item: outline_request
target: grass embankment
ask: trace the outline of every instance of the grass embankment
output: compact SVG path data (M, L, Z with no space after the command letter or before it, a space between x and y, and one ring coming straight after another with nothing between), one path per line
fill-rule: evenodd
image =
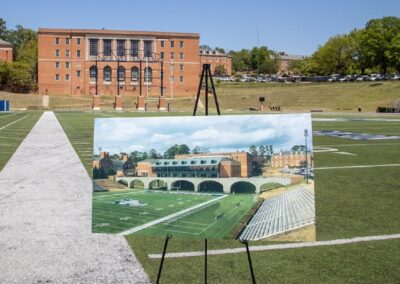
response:
M359 105L363 111L374 112L378 106L391 106L400 99L400 82L396 81L388 82L365 82L343 83L303 84L281 84L275 83L271 84L257 83L223 83L217 84L218 101L223 112L236 111L242 111L251 109L259 109L259 97L262 96L266 98L265 108L267 111L269 106L279 106L282 111L300 111L321 110L327 112L356 112ZM71 109L90 110L92 105L92 96L52 95L50 99L50 109ZM42 100L41 95L23 94L12 94L0 91L0 99L10 99L12 109L31 107L40 107ZM167 102L171 103L172 111L193 111L195 92L188 97L176 97L172 99L166 94ZM135 111L136 96L123 96L123 106L125 110ZM101 96L101 105L102 109L113 110L114 96ZM158 96L151 96L147 101L149 111L157 111ZM210 103L211 111L215 111L212 97ZM199 107L199 112L203 111Z

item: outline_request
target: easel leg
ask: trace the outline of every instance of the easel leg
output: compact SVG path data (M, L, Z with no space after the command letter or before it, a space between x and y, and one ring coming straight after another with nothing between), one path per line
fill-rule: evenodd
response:
M252 283L255 284L256 284L255 276L254 273L252 264L251 257L249 249L248 241L240 241L246 246L246 250L248 258L249 265L252 279Z
M204 276L205 284L207 284L207 239L205 239L205 267Z
M156 283L159 284L159 282L162 270L165 257L165 255L169 239L173 236L169 234L166 235L168 236L166 236L164 245L163 252L159 268L157 279Z

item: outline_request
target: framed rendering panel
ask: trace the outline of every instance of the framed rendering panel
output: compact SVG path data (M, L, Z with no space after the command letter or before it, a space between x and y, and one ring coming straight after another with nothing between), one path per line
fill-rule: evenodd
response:
M280 115L255 115L192 117L100 118L95 119L93 171L93 233L134 234L140 236L163 236L170 234L178 237L193 238L258 240L315 241L314 165L311 120L311 114L284 114Z

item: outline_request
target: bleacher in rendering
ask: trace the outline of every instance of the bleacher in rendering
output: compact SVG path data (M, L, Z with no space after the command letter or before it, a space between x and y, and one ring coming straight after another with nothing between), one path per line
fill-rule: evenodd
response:
M248 224L242 232L239 238L241 240L260 240L274 236L310 225L315 223L315 203L314 194L300 185L294 189L283 193L270 199L264 201Z

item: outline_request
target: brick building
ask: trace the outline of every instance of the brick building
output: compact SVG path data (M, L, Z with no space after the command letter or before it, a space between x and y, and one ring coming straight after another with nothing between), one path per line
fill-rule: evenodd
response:
M276 153L272 156L271 165L272 168L282 168L289 167L287 168L300 167L304 167L305 165L305 152L300 152L302 151L297 152L291 151L282 151L278 153ZM307 155L308 165L312 167L312 153L307 152Z
M11 44L1 39L0 40L0 61L12 62L13 60L13 49Z
M272 55L273 59L276 59L278 64L278 73L281 74L288 74L288 75L292 73L292 64L297 61L306 59L307 57L308 56L296 55L291 55L287 54L284 52L279 52L276 57Z
M200 54L201 64L211 64L211 72L214 74L217 66L221 65L223 66L225 70L225 74L223 75L228 75L228 76L232 75L232 61L230 56L220 52L216 50L206 49L200 49Z
M206 157L224 157L233 160L238 161L240 164L240 177L249 177L251 176L252 166L253 156L248 153L244 151L242 152L232 152L218 153L196 154L175 155L176 160L177 159L185 158Z
M153 32L80 29L56 29L40 28L38 32L38 85L40 94L59 94L88 95L97 93L101 95L130 95L137 96L141 93L147 97L160 95L162 85L165 97L194 95L197 89L200 69L199 42L199 34L195 33Z
M160 177L200 177L219 178L240 177L241 173L241 165L238 161L224 157L190 157L186 158L162 159L140 161L137 165L137 176Z

